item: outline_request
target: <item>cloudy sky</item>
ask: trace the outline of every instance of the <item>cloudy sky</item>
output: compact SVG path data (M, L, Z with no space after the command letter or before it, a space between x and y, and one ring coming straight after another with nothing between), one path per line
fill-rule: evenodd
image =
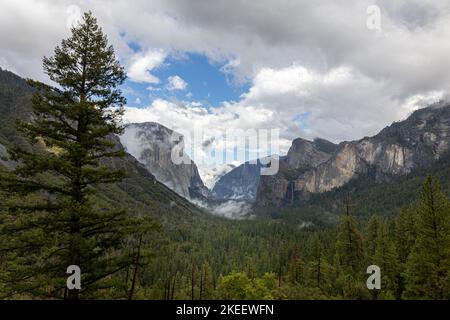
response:
M450 91L450 0L372 0L322 1L238 0L192 1L150 0L74 1L0 0L0 66L27 77L48 81L42 71L41 57L51 54L55 45L70 33L68 28L82 11L92 10L115 48L118 57L127 70L128 78L122 89L128 100L125 120L135 122L156 121L178 131L198 129L208 132L222 132L228 129L280 129L278 144L281 153L286 152L292 139L300 136L306 138L322 137L337 142L375 134L386 125L404 118L413 110L446 97ZM197 163L209 157L205 145L219 145L218 139L206 138L195 145ZM204 176L208 166L199 163Z

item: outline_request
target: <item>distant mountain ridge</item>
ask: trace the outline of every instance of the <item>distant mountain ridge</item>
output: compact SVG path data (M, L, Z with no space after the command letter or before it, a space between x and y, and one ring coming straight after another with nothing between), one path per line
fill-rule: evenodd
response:
M213 197L220 200L241 200L252 201L255 199L260 177L261 162L258 160L253 163L249 161L244 163L225 174L216 182L212 190Z
M117 163L113 165L122 165L132 172L140 172L140 176L135 175L129 185L137 184L150 186L163 195L150 200L162 204L160 200L166 197L187 206L185 199L206 201L211 200L225 201L230 200L242 200L252 202L258 207L275 207L290 206L313 195L325 193L344 186L356 179L371 176L378 182L389 182L418 168L425 168L440 159L450 151L450 103L440 102L414 112L405 120L393 123L374 136L335 144L323 139L307 140L300 138L294 140L286 156L280 157L279 172L272 176L260 176L261 163L252 164L248 162L236 167L220 177L211 191L205 186L193 161L179 165L172 162L170 157L172 150L181 140L177 142L171 138L177 133L157 123L152 122L126 125L124 135L117 139L118 145L124 147L129 153L122 164ZM12 169L12 163L8 158L6 149L10 144L23 142L15 129L15 118L29 119L31 115L31 97L33 90L24 79L8 71L0 69L0 168ZM148 174L143 179L142 171L144 167ZM175 191L180 197L168 189Z
M274 175L261 176L260 182L258 186L255 201L256 206L260 206L266 203L277 203L277 205L289 204L293 202L295 190L292 181L301 174L315 168L329 160L338 147L337 145L324 139L315 139L311 141L297 137L293 142L286 156L280 160L278 173Z
M305 168L301 165L293 162L274 176L263 177L260 182L255 205L265 207L287 205L297 199L307 198L311 194L323 193L344 185L354 179L371 173L375 175L376 181L389 181L397 176L406 174L419 167L423 167L431 164L449 151L450 135L450 104L442 102L429 107L418 110L405 120L394 123L380 131L377 135L354 141L340 143L327 160L312 168ZM300 159L305 158L304 154L300 153L291 147L292 155ZM289 170L292 175L285 175Z
M274 176L261 176L260 171L263 166L258 159L255 163L247 162L239 166L223 176L219 180L215 185L213 189L213 195L219 199L238 199L250 201L254 202L257 198L258 191L262 181L271 181ZM289 176L296 173L291 172L293 171L304 170L308 168L313 168L329 159L338 146L324 139L316 139L313 141L297 138L293 142L286 156L279 157L279 172L276 176L279 177ZM280 189L286 189L289 178L276 181L278 182L270 186L275 189L266 191L278 193ZM262 183L266 186L266 182Z

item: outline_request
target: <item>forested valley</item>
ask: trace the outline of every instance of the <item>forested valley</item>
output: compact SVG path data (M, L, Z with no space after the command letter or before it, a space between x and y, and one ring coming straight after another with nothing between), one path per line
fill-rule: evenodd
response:
M121 147L115 135L122 131L120 119L125 101L118 88L125 79L124 71L114 56L114 52L91 13L85 13L83 24L72 29L72 36L55 49L55 56L44 59L44 72L60 86L54 88L33 80L24 80L6 71L1 70L0 103L0 151L5 147L0 159L0 299L191 299L196 300L219 299L450 299L450 173L448 157L444 157L432 165L414 170L410 174L381 183L373 181L370 176L352 180L346 185L285 207L254 207L250 215L235 220L216 216L181 197L161 183ZM66 267L79 264L82 273L81 289L66 289ZM367 267L377 265L381 271L381 288L373 291L367 288Z

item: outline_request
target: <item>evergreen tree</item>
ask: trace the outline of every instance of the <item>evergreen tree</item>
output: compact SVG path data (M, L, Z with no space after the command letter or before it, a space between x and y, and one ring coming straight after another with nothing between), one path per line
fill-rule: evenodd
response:
M341 221L338 226L335 246L334 269L335 269L334 280L335 291L344 298L349 299L365 299L368 293L362 277L365 273L363 269L364 256L362 236L357 227L357 224L353 216L350 215L350 203L348 195L344 202L344 208L345 212L341 217Z
M407 283L405 295L408 298L439 299L450 299L450 205L449 201L441 191L439 182L429 175L424 184L421 196L421 200L417 212L417 237L412 251L407 260L406 273L406 277Z
M401 211L399 215L395 221L395 242L397 249L400 261L402 264L405 263L414 246L417 235L416 224L417 216L416 211L411 208L406 208Z
M364 256L363 249L362 237L357 227L355 219L350 215L348 206L347 205L345 214L341 216L341 221L338 227L335 247L336 261L341 269L345 272L353 274L360 274L362 270L362 264Z
M214 290L214 282L213 273L212 269L208 263L207 262L203 264L202 269L201 277L200 292L200 299L203 300L209 300L213 298Z
M297 249L294 249L294 250L291 256L291 259L288 266L287 275L288 281L293 284L304 284L304 276L305 270L303 261Z
M365 235L364 239L366 255L369 263L371 263L373 260L375 256L376 247L376 243L378 238L378 233L380 225L380 222L378 217L376 216L372 216L369 220L368 224L365 231Z
M394 242L398 255L399 265L399 272L397 276L398 280L398 289L396 295L396 299L401 299L406 286L405 273L406 263L407 259L411 252L414 246L417 235L416 229L416 225L417 215L413 208L405 208L400 212L399 216L395 219L395 223Z
M311 277L311 281L310 281L313 286L318 288L324 293L328 291L329 283L329 273L330 267L324 254L322 244L318 235L317 234L313 236L312 245L312 260L310 263Z
M252 279L256 278L257 274L256 264L254 259L250 256L246 256L244 259L244 269L247 275L250 279Z
M152 253L150 250L148 235L153 230L159 229L160 225L148 218L144 217L136 217L135 220L137 225L132 225L129 231L127 232L128 236L126 240L125 247L129 249L132 262L126 272L125 283L125 290L127 299L132 300L135 295L136 290L138 286L138 275L141 271L142 268L148 265L149 261L148 261Z
M398 282L399 266L397 253L393 241L389 238L388 227L385 222L379 222L376 243L376 248L374 258L374 264L380 267L381 273L381 293L383 298L394 298L396 295L398 287ZM373 293L378 293L378 290L373 290Z
M97 209L92 202L92 195L97 185L120 181L124 175L122 171L112 169L104 164L104 159L123 156L123 151L117 149L113 140L108 137L122 132L120 121L125 101L118 87L125 79L125 74L105 36L91 13L85 13L81 24L73 28L71 36L55 48L54 55L43 60L44 71L59 87L55 88L30 80L29 84L37 90L32 99L33 116L30 122L18 121L18 129L30 143L31 147L15 146L9 149L10 157L20 163L12 174L3 174L1 187L9 193L8 209L1 228L1 251L7 254L8 272L1 275L8 288L7 297L20 294L30 297L55 297L72 299L94 297L98 289L107 288L112 275L127 268L132 261L132 257L120 254L119 249L134 220L125 211ZM67 267L71 265L78 265L81 270L81 291L77 289L68 290L66 286Z

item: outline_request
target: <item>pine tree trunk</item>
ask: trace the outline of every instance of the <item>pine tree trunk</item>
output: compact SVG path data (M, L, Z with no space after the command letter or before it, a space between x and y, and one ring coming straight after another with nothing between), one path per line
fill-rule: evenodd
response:
M195 266L193 263L192 267L191 282L191 300L194 300L194 296L195 280Z
M203 269L201 270L200 281L200 294L199 299L202 300L203 292L203 284L204 280L203 273Z
M135 288L136 283L137 275L140 259L140 252L142 241L142 236L140 236L139 241L135 263L134 272L133 274L131 288L129 293L128 300L132 300Z
M175 290L176 278L177 275L175 274L174 278L173 276L172 286L170 298L170 300L174 300L174 294Z

